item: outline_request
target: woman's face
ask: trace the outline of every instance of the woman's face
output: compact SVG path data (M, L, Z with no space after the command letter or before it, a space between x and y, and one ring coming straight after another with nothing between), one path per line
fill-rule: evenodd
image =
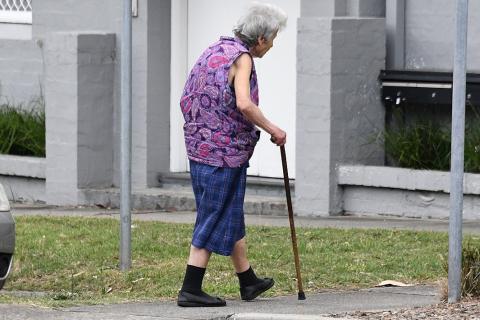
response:
M252 55L255 57L262 58L273 46L273 42L277 35L277 32L275 32L270 39L266 39L263 37L259 37L257 45L256 45L250 50Z

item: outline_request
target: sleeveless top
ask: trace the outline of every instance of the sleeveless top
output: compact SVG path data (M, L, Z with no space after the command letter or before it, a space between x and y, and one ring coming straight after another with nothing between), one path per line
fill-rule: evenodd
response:
M227 37L221 37L220 40L208 47L202 54L195 64L188 77L180 102L180 106L185 120L184 129L184 135L188 158L193 161L217 167L239 167L247 163L253 153L256 144L260 136L260 132L253 123L246 119L237 107L234 88L228 84L228 74L231 66L242 53L249 53L248 47L237 38ZM250 84L250 91L251 99L257 106L259 101L257 78L254 65L252 65Z

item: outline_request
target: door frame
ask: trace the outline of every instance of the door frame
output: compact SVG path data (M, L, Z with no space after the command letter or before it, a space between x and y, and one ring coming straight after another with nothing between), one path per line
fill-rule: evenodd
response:
M171 81L170 106L170 172L184 172L188 171L188 164L183 135L183 127L176 124L183 123L183 116L179 107L179 101L182 94L185 81L188 71L188 0L171 0L171 73L170 77Z
M171 71L170 78L171 82L170 101L170 172L189 172L189 163L186 151L183 132L183 126L184 120L179 105L180 98L183 92L185 81L188 75L189 67L189 0L171 0ZM252 166L249 169L248 175L261 176L260 166L256 166L251 162ZM290 163L295 163L295 146L292 151L292 146L290 143L287 147L289 154ZM257 152L251 160L252 162L259 161L261 155ZM281 167L278 163L279 169L279 176L281 176ZM291 177L295 176L294 170ZM296 21L291 24L297 25Z

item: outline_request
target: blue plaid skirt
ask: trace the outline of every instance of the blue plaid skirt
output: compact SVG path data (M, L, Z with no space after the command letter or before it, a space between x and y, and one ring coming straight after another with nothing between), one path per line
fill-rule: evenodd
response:
M248 164L238 168L216 167L203 164L194 161L190 161L190 168L193 190L195 195L197 210L197 216L193 233L192 241L192 245L198 248L203 248L211 252L226 256L231 255L234 246L236 242L245 236L245 228L243 207L246 184L246 173Z

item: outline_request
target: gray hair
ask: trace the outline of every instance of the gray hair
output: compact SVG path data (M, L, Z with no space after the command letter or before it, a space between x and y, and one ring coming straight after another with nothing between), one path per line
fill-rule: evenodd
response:
M287 21L287 14L280 8L270 4L254 2L250 7L245 15L241 17L233 29L235 36L244 42L250 48L254 47L257 44L259 36L269 40L273 35L276 32L280 31L285 28Z

